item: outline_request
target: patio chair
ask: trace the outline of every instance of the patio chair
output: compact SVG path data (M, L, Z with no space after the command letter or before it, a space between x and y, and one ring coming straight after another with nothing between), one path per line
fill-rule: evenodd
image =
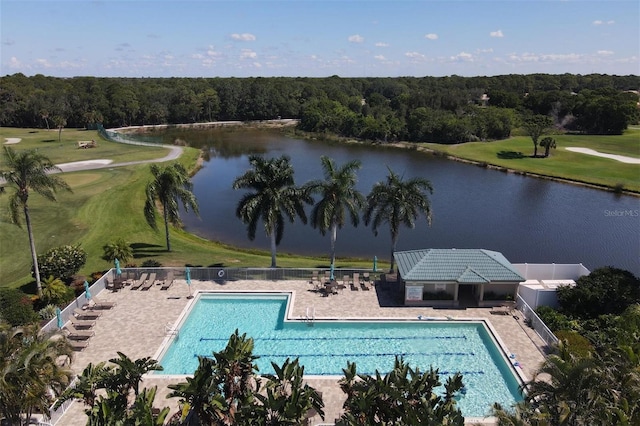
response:
M69 345L71 346L72 350L77 351L81 351L88 347L89 343L87 340L68 340Z
M352 281L350 284L350 289L353 291L358 291L359 289L359 273L355 273L354 272Z
M319 273L317 270L313 270L315 271L312 271L312 276L310 281L308 282L313 285L315 291L320 289L320 282Z
M66 330L66 338L74 340L85 340L95 335L95 331L91 330L78 330L72 324L65 327L64 330Z
M174 279L173 271L169 271L160 288L162 290L167 290L172 286Z
M360 287L365 291L369 291L370 289L369 282L370 284L368 273L364 273L363 275L363 279L364 280L360 281Z
M156 273L151 273L143 284L140 289L143 290L149 290L154 284L156 280Z
M80 319L96 319L102 315L102 313L100 312L95 311L76 308L73 312L76 317Z
M116 304L116 302L112 302L102 301L95 296L90 299L89 304L89 309L96 310L105 309L109 309L113 308Z
M95 326L95 320L82 320L78 319L74 316L70 316L69 321L77 328L89 328L93 327L94 324Z
M148 277L148 274L146 273L142 273L138 279L138 280L134 282L131 286L131 290L136 290L138 289L144 284Z

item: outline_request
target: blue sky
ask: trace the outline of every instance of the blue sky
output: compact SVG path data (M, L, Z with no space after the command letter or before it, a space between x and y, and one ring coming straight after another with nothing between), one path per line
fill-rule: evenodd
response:
M346 77L444 76L453 74L465 76L542 73L567 73L640 74L640 2L619 0L596 1L583 0L567 1L457 1L375 1L272 1L187 1L165 0L46 1L0 0L1 76L20 72L26 75L124 77L210 77L287 76L320 77L335 75Z

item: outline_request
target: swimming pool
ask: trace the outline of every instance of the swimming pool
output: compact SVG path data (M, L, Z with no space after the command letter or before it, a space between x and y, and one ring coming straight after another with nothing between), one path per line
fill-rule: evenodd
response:
M287 320L289 294L217 293L200 293L188 313L180 321L178 335L170 339L157 358L164 369L160 374L179 375L191 375L198 366L198 356L209 356L225 347L230 336L236 329L255 340L254 355L261 357L256 361L260 373L273 373L271 362L281 365L287 357L298 357L305 368L305 374L312 376L342 376L348 360L356 363L360 374L373 374L377 370L384 374L392 368L396 355L402 355L412 367L427 371L431 365L439 369L442 381L456 372L461 372L467 392L458 402L464 416L479 417L487 415L494 402L509 406L520 400L519 384L508 361L497 347L491 333L482 321L359 321L313 321Z

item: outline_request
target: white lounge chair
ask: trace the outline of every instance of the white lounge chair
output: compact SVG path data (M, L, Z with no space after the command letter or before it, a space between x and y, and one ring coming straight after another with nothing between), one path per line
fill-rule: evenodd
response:
M95 331L91 330L80 330L76 329L73 325L69 325L65 327L66 333L67 338L75 340L84 340L89 338L95 335Z
M82 320L78 319L74 316L70 316L69 321L77 328L89 328L93 327L94 324L95 326L95 320Z
M76 308L73 312L75 316L79 318L80 319L96 319L102 315L102 313L96 311L83 309Z
M147 280L148 274L146 273L142 273L137 281L134 282L131 286L131 290L136 290L140 288L145 282Z
M68 340L68 343L74 351L81 351L88 347L89 343L87 340Z
M157 274L155 273L151 273L143 284L140 289L143 290L148 290L153 286L156 281L156 278Z
M168 290L172 285L174 280L174 276L173 271L169 271L160 288L162 290Z

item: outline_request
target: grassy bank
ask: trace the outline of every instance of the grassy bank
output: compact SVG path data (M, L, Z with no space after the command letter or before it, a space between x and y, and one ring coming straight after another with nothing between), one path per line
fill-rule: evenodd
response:
M616 136L576 135L553 135L557 142L557 149L552 149L548 158L531 158L533 151L533 144L529 136L518 136L506 140L491 142L475 142L456 145L445 145L425 143L419 145L420 147L464 159L524 172L574 181L612 188L621 187L630 192L640 193L640 165L623 163L610 159L568 151L566 147L584 147L605 153L623 155L640 159L640 128L630 128L624 135ZM544 148L538 148L538 154L544 154Z
M140 264L147 259L153 259L166 266L203 265L222 265L228 267L268 267L270 263L270 252L242 250L206 240L180 230L172 230L172 253L166 251L163 232L154 232L146 223L143 215L144 189L150 178L149 165L132 166L62 174L74 193L59 193L57 203L47 201L36 195L29 197L38 254L59 245L80 243L89 255L81 274L108 269L112 265L101 258L104 244L121 237L133 245L135 254L133 263ZM50 142L41 140L43 132L32 133L24 129L0 129L0 138L21 137L22 141L13 149L36 148L58 163L103 158L117 161L158 158L167 154L164 148L131 146L100 140L95 132L79 131L63 131L62 142L51 149ZM0 197L0 286L18 287L30 282L31 259L26 229L8 223L8 197L6 193ZM328 258L304 257L278 253L278 265L282 267L328 267ZM198 150L187 148L180 161L189 169L194 169L199 154ZM340 259L337 267L371 267L371 259ZM91 149L77 149L77 140L95 139L100 147ZM55 133L44 131L48 140ZM389 267L381 261L380 268Z

